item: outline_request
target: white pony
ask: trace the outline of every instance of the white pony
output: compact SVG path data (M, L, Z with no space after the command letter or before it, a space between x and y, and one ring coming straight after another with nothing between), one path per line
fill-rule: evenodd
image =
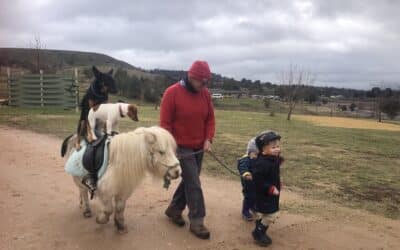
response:
M115 207L114 221L117 229L120 233L126 233L127 229L124 220L124 211L126 202L147 172L157 177L163 177L168 182L173 179L177 179L181 173L181 168L178 160L176 156L176 142L170 133L166 129L155 126L147 128L140 127L131 132L118 134L113 137L109 146L109 163L106 171L98 182L95 194L100 202L100 210L96 218L96 222L100 224L108 223L110 215L114 212ZM91 217L91 210L89 205L88 190L81 182L83 178L77 177L73 177L74 181L80 190L80 203L84 208L84 217ZM68 158L73 150L75 141L74 136L66 139L65 143L63 143L66 147ZM115 205L113 207L113 198Z

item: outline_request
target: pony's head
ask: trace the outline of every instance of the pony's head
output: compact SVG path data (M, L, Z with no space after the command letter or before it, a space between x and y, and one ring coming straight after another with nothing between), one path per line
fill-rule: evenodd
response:
M175 179L179 177L181 173L181 169L179 161L176 156L176 143L174 139L170 133L166 130L160 127L154 126L155 127L146 128L144 132L145 132L145 139L150 155L150 163L149 170L154 174L172 179Z
M168 180L177 179L181 174L181 169L179 161L176 156L176 150L177 146L175 141L171 134L166 130L160 127L155 126L148 128L143 128L143 132L145 133L145 139L150 156L149 161L148 170L153 174L158 176L163 177Z
M99 90L105 94L106 93L115 94L118 92L117 89L115 81L112 75L113 73L113 69L106 73L104 73L100 71L94 66L93 67L93 72L95 79L95 84L98 86L96 86L98 89Z
M146 172L150 173L154 177L164 178L164 186L168 185L170 180L179 178L181 171L181 167L176 155L176 143L173 137L167 130L155 126L150 128L140 127L131 132L123 133L114 136L109 145L109 167L102 178L99 180L98 187L101 189L121 189L125 196L129 197L133 190L143 178Z

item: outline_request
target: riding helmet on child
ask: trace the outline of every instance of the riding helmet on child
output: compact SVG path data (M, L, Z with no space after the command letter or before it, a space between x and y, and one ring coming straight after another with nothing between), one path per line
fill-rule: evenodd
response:
M281 138L281 136L277 133L273 131L266 131L257 136L255 140L257 147L260 150L258 151L262 151L262 148L270 142L276 140L280 140Z

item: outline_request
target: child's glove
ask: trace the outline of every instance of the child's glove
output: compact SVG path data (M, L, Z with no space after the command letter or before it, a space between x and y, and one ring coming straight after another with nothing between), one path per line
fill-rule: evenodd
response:
M243 178L247 181L252 181L253 179L251 174L247 175Z
M247 181L251 181L253 178L252 179L252 174L249 172L247 172L243 174L243 179Z
M268 194L271 195L278 196L280 192L279 191L275 186L271 186L268 191Z

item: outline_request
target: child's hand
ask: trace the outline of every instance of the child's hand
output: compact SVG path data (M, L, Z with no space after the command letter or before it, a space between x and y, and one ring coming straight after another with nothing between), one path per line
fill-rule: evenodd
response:
M244 179L247 181L252 181L253 179L251 174L248 174L244 176Z
M278 189L274 186L270 186L272 187L270 188L268 193L271 195L278 196L280 193Z

